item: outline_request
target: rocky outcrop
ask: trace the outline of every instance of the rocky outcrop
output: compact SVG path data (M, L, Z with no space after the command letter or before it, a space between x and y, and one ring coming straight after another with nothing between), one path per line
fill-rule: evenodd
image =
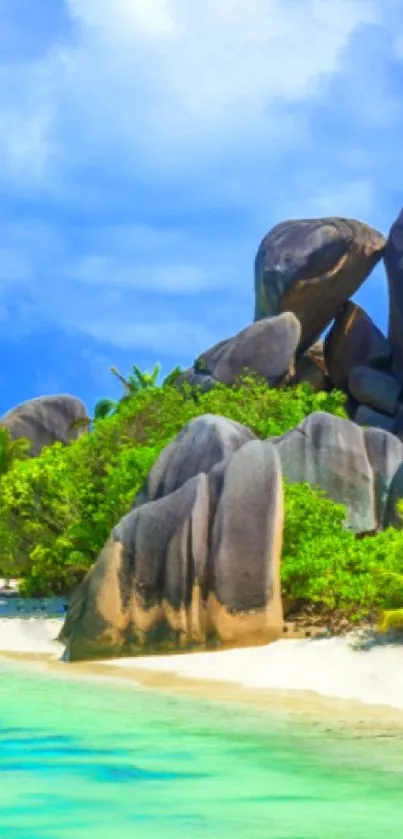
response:
M359 404L365 405L383 414L393 417L397 411L398 403L402 390L402 386L394 376L384 371L375 369L363 365L355 367L350 371L348 383L348 387L349 391Z
M285 221L275 226L261 242L255 260L255 320L285 312L293 312L301 324L302 331L299 352L304 352L317 340L325 328L338 313L341 307L358 289L380 259L385 247L385 238L380 232L359 221L334 217L330 218Z
M351 370L362 365L377 369L388 370L391 362L391 348L388 341L381 331L362 308L351 301L346 301L326 336L324 343L324 352L326 367L334 388L347 392L349 377Z
M403 445L393 434L385 432L378 428L370 427L363 430L364 441L366 452L373 474L375 495L374 499L375 519L377 528L382 529L391 525L395 503L394 497L403 497L403 484L401 495L396 496L397 489L393 487L398 472L403 461Z
M389 314L388 337L391 347L392 356L391 371L403 385L403 208L392 226L388 237L384 256L389 292Z
M395 425L395 418L375 410L365 405L359 405L354 414L353 415L353 419L356 424L363 427L372 427L384 430L392 433Z
M363 429L350 421L320 412L312 414L289 433L267 441L256 440L249 429L218 416L206 415L189 422L156 461L150 473L141 503L122 519L114 529L98 559L72 597L60 638L70 660L208 646L215 644L234 646L266 642L282 635L280 565L283 525L283 475L290 481L320 487L328 497L346 506L345 526L359 534L376 531L395 522L395 504L403 494L403 444L394 436L376 428Z
M262 320L247 327L233 337L224 340L202 353L195 361L193 367L188 370L176 381L179 385L183 380L194 386L198 385L204 390L210 389L215 383L220 382L230 386L234 384L237 378L246 372L254 372L273 385L280 382L286 374L290 376L294 373L295 357L301 334L299 322L292 313L286 312L279 316Z
M270 442L251 440L207 473L200 473L163 498L145 504L129 513L114 529L99 558L73 595L59 639L66 644L66 655L71 660L137 653L141 651L174 650L214 644L231 645L261 643L281 637L283 620L280 589L280 562L283 522L283 495L281 473L277 452Z
M67 444L81 435L85 429L85 421L89 419L85 406L78 398L68 395L57 395L34 398L12 409L1 418L0 424L8 429L13 440L23 436L32 442L32 446L28 454L32 456L38 455L44 447L56 442ZM82 427L79 421L84 421Z
M374 506L374 479L365 444L363 431L351 421L342 419L323 412L317 412L312 414L301 423L281 437L275 439L274 444L279 454L283 473L289 481L300 483L306 482L313 486L318 486L323 490L336 502L346 504L346 526L357 532L367 532L375 529L377 525Z
M346 413L358 425L376 427L402 435L403 397L403 367L399 359L400 313L403 303L400 299L400 232L403 215L392 226L387 249L385 237L372 227L351 219L329 218L286 221L273 228L261 243L255 261L255 322L232 338L223 340L200 355L192 367L177 380L178 386L185 382L202 391L210 390L218 381L231 387L243 372L256 373L274 387L307 383L317 392L338 389L346 394ZM384 254L393 301L388 340L362 308L349 299ZM333 318L333 323L324 340L316 340Z
M227 418L209 414L195 418L185 425L183 429L161 453L149 473L145 497L150 501L158 499L172 493L188 480L200 473L207 473L217 464L225 460L247 442L254 440L255 436L249 428Z
M390 485L403 458L403 445L392 435L376 428L362 429L353 422L322 412L315 412L286 434L273 440L280 457L283 475L291 482L304 483L320 487L333 501L346 505L346 527L358 533L365 533L385 527L385 515Z

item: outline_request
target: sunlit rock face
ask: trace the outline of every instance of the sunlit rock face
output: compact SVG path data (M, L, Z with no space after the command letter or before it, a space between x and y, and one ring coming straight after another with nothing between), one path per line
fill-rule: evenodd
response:
M334 217L314 219L285 221L275 226L261 242L255 260L255 321L287 311L293 313L300 322L302 331L299 352L304 352L315 342L343 305L357 290L380 259L385 247L385 238L380 232L359 221Z
M206 473L200 473L163 498L143 504L123 518L114 529L100 556L72 597L60 639L66 646L66 657L71 660L144 652L171 651L195 647L204 648L212 645L235 646L268 642L281 636L283 621L280 587L280 562L283 526L283 486L278 454L270 442L251 440Z

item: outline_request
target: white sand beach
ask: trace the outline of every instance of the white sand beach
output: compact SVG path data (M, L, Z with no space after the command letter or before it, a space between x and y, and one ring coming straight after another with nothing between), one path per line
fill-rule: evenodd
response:
M250 691L314 692L319 696L360 702L370 706L381 705L403 710L403 645L375 641L366 648L357 648L357 635L350 635L318 639L286 639L260 647L171 655L122 658L98 662L94 665L117 675L137 677L144 673L165 675L188 681L193 680L207 685L215 682L245 688ZM56 662L61 659L63 648L55 639L62 624L62 618L34 617L0 617L0 656L45 657ZM77 665L65 665L77 669Z

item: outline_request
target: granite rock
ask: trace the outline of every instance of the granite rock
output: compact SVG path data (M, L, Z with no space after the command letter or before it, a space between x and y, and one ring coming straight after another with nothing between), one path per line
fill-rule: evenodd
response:
M376 370L364 365L353 367L349 374L348 387L350 392L359 404L368 406L381 413L393 417L397 411L398 402L402 389L401 383L391 374L381 370Z
M388 370L391 362L391 350L390 343L365 311L361 307L349 300L343 306L336 318L324 341L324 353L327 370L334 387L345 392L348 391L348 381L351 369L359 366L365 365L375 369Z
M281 471L277 452L269 442L252 440L233 453L226 461L213 467L210 476L200 473L163 498L145 504L126 515L114 529L97 561L73 594L59 640L66 645L66 658L73 660L183 649L214 644L232 646L266 642L281 637L283 621L280 587L280 564L283 524L283 495Z
M0 420L0 424L8 429L13 440L23 436L33 443L28 455L37 456L43 448L55 442L68 443L80 436L87 430L86 423L88 416L85 406L78 398L62 394L62 395L38 397L27 401L7 412Z
M285 221L275 226L261 242L255 260L255 321L286 311L294 313L301 324L302 331L299 352L304 352L317 340L325 328L338 313L341 307L358 289L380 259L385 247L385 238L380 232L359 221L334 217L326 218Z
M346 505L346 527L357 532L367 532L376 529L374 476L367 454L363 432L355 423L323 412L316 412L311 414L302 422L293 429L272 441L279 454L283 473L289 481L300 483L306 482L314 486L319 486L333 501Z
M389 295L389 313L388 336L391 345L392 357L391 370L403 385L403 208L392 226L388 237L384 257L384 262L387 274Z
M357 425L377 428L385 431L392 432L394 427L395 421L394 417L387 415L365 405L359 405L354 416L354 421Z
M210 376L216 381L229 385L234 384L237 378L246 371L256 373L267 380L270 384L274 384L294 368L295 356L301 334L299 322L291 312L286 312L276 317L265 318L250 325L233 337L223 341L202 353L193 365L196 374Z

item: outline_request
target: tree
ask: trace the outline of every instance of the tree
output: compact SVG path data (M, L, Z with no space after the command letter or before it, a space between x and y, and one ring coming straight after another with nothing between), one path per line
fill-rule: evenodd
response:
M114 366L110 368L111 372L115 375L123 386L126 392L126 396L130 396L141 390L157 387L157 381L161 371L161 365L157 361L151 373L145 372L144 373L135 365L132 366L132 371L126 380L119 371Z

